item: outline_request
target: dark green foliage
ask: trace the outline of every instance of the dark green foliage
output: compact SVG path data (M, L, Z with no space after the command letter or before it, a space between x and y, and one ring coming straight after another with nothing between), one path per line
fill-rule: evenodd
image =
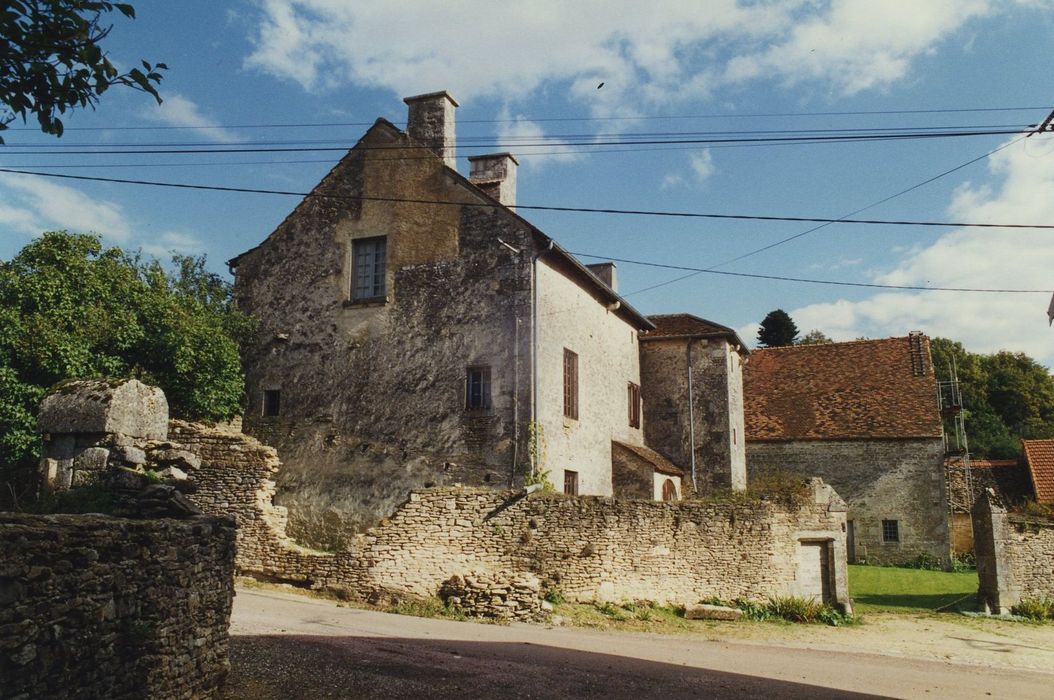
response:
M968 352L960 343L935 337L930 343L937 379L946 380L954 360L961 388L966 427L971 455L1000 459L1020 457L1020 439L1054 438L1054 380L1047 369L1023 353L1001 352L985 355Z
M176 257L174 275L155 261L145 262L116 248L104 249L97 236L50 232L26 246L11 262L0 262L0 481L25 481L16 476L32 472L39 444L35 426L37 406L48 388L70 378L135 377L164 389L173 416L194 420L222 420L239 413L245 391L237 347L252 333L249 320L232 309L230 284L205 270L204 258Z
M1031 598L1022 600L1016 605L1011 608L1012 614L1021 616L1036 621L1054 621L1054 599L1045 598Z
M807 333L797 341L798 345L828 344L833 342L831 338L818 329L813 329Z
M107 15L115 10L126 18L134 19L135 11L130 4L90 0L8 0L0 9L0 105L0 132L18 117L25 123L29 115L34 115L44 133L62 135L64 126L57 115L79 108L95 107L99 98L111 85L122 85L150 94L160 105L161 99L156 89L167 66L142 61L141 66L120 74L101 46L111 30Z
M758 342L765 347L781 347L795 344L799 332L797 326L788 314L780 308L768 313L761 323L757 336Z

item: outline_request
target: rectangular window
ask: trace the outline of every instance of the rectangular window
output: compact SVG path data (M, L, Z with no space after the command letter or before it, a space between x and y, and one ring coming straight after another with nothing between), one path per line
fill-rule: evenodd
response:
M263 396L262 415L266 417L275 417L280 415L280 390L263 390Z
M486 411L491 409L491 371L489 366L481 366L479 367L468 367L466 375L466 410L475 411Z
M386 237L379 237L354 240L352 244L353 260L352 283L352 300L365 300L385 297L386 244Z
M883 542L888 543L897 543L900 541L899 534L899 524L897 520L882 520L882 526Z
M564 473L564 494L571 495L577 496L579 491L578 480L578 472L565 470Z
M641 411L640 386L630 382L628 385L628 408L629 426L633 428L640 428L641 424Z
M564 369L563 380L564 416L573 419L578 419L579 415L578 390L578 355L565 347L563 357L563 365Z

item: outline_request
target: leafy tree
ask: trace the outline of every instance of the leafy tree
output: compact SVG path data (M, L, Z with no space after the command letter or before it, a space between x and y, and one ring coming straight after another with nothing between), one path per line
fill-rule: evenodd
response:
M104 248L97 236L53 232L30 243L9 262L0 262L0 481L16 481L33 469L37 449L36 414L38 405L47 388L64 379L92 377L135 377L165 390L173 416L189 419L220 420L236 415L243 404L244 384L237 349L251 336L251 321L233 309L230 284L205 269L205 258L174 257L175 273L169 273L157 261L144 261L117 248Z
M57 115L78 108L95 107L100 96L111 86L118 85L129 87L149 94L162 103L156 88L162 78L160 71L168 69L165 64L141 62L142 67L119 73L101 46L113 27L105 23L106 15L115 10L126 18L135 19L135 10L131 4L91 0L9 0L0 7L0 111L0 132L18 117L25 123L30 113L35 117L44 133L62 136L63 124Z
M757 336L759 343L765 347L777 347L794 345L799 331L797 327L789 315L781 309L777 309L768 313L761 323Z
M1002 352L986 355L968 352L960 343L942 338L935 338L930 342L937 378L948 379L953 361L961 388L966 430L972 455L993 458L1014 458L1020 456L1020 438L1054 438L1054 380L1047 369L1023 353Z
M833 340L821 331L817 329L813 329L807 333L797 341L798 345L828 344L833 342Z

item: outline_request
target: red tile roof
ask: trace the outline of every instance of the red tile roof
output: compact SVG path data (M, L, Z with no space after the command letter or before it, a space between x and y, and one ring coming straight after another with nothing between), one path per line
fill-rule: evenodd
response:
M1041 503L1054 503L1054 439L1041 439L1037 440L1022 440L1025 455L1031 474L1037 501Z
M641 334L641 339L646 340L656 338L689 336L700 337L711 337L718 336L725 337L742 348L743 354L747 352L746 347L733 329L687 313L648 316L648 320L654 324L656 328Z
M746 436L749 440L859 439L941 437L942 429L928 339L918 335L918 352L913 354L911 337L760 349L753 350L744 371Z

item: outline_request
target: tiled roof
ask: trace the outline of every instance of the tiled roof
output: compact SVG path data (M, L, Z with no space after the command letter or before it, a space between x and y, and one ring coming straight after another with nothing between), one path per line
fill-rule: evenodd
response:
M641 334L643 340L655 338L686 336L724 336L741 347L746 352L745 346L734 330L726 326L686 313L679 314L659 315L647 316L649 320L655 325L655 329Z
M1042 439L1038 440L1022 440L1025 455L1031 474L1037 501L1041 503L1054 503L1054 439Z
M685 472L660 454L650 448L643 446L630 444L619 441L611 441L615 444L633 453L653 466L656 472L668 475L683 477L685 476Z
M746 438L751 440L848 439L934 437L942 436L942 423L938 407L928 339L917 335L919 353L913 354L911 337L760 349L753 350L744 371Z

